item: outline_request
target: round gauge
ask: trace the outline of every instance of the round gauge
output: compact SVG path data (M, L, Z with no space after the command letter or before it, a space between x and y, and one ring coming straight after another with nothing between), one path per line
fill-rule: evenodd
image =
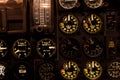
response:
M59 2L60 6L64 8L65 9L71 9L75 7L78 1L79 0L59 0Z
M44 80L49 80L53 79L54 75L55 77L54 70L54 66L52 64L48 63L46 63L42 64L39 68L39 74L41 79Z
M114 78L115 79L120 79L120 61L113 61L113 62L109 64L107 71L110 77Z
M0 58L3 58L7 53L7 47L6 43L2 40L0 40Z
M68 39L64 39L60 44L60 51L61 55L67 58L74 58L78 56L80 52L79 51L80 47L78 41L76 39L70 38Z
M64 78L68 80L72 80L76 78L77 78L78 74L80 70L77 64L78 63L76 63L72 61L68 61L64 63L60 71L61 74Z
M87 40L86 41L83 45L83 49L85 54L90 57L96 57L100 55L103 51L103 46L101 42L96 38L94 37L92 37Z
M7 72L7 68L5 64L4 63L0 63L0 80L2 80L6 78Z
M101 7L103 4L103 0L84 0L84 1L87 6L88 7L94 9Z
M41 40L37 42L37 50L38 54L42 56L44 58L49 58L53 56L55 54L56 50L56 44L55 43L52 39L46 38L42 39Z
M83 27L85 31L91 34L93 34L97 33L102 29L102 25L103 23L101 19L98 15L94 14L90 14L90 15L86 17L83 21Z
M19 64L15 65L14 70L14 76L18 79L20 80L25 79L28 77L28 72L29 74L28 69L28 68L27 64L23 63L17 63Z
M25 39L19 39L14 42L12 50L14 52L12 52L15 57L20 59L27 58L31 53L31 47L29 42Z
M89 79L91 80L95 80L99 78L101 76L102 72L102 66L100 65L101 64L96 61L88 61L85 66L83 71L85 76Z
M64 33L69 34L75 33L78 29L78 25L79 25L77 17L76 18L73 14L69 14L64 16L59 24L59 26L60 30Z

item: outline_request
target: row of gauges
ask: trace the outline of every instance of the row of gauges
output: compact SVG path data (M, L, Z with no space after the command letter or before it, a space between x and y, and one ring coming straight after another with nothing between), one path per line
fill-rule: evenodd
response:
M70 9L80 6L80 4L78 0L59 0L59 3L62 8L66 9ZM104 0L84 0L85 5L90 8L93 9L99 8L99 7L103 6L104 2Z
M97 61L96 60L93 60L89 61L84 65L83 70L81 70L79 66L76 62L72 61L68 61L64 62L59 70L59 74L65 79L68 80L72 80L76 79L79 75L81 71L83 71L83 73L85 76L87 78L91 80L95 80L101 77L104 71L104 69L101 64ZM55 69L56 70L55 66L53 66L53 64L47 62L45 63L41 63L43 64L39 65L38 70L37 70L39 74L38 74L41 79L42 80L52 80L56 75ZM15 76L21 80L21 79L23 80L23 79L27 80L25 78L29 77L30 71L28 70L30 70L27 64L23 62L23 63L21 62L17 64L14 68L14 76ZM107 76L108 74L110 78L115 79L119 79L120 77L120 61L118 60L114 60L116 61L113 61L107 65ZM0 62L0 80L3 80L8 74L9 76L8 68L6 64L7 63Z
M19 39L17 40L13 43L12 52L15 57L20 59L27 58L31 53L31 45L29 41L25 39ZM41 56L46 58L49 57L51 57L54 53L55 55L56 49L56 45L54 41L50 39L43 39L37 42L37 44L36 49L39 55L41 55ZM0 40L0 56L1 58L5 56L7 53L7 44L4 42L6 41Z
M103 22L101 18L101 17L96 14L91 14L87 16L86 16L84 20L83 18L82 24L83 28L87 33L91 34L95 34L101 31L103 27ZM68 14L64 16L63 16L60 22L59 23L59 27L62 32L66 34L72 34L76 32L77 30L78 32L79 27L79 23L80 25L78 18L73 14Z

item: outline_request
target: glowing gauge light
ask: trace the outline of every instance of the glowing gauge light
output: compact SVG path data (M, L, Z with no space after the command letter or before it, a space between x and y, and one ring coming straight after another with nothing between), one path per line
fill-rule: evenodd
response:
M59 2L60 6L64 8L65 9L71 9L75 7L78 1L79 0L59 0Z
M31 47L29 42L25 39L19 39L15 41L13 45L12 52L15 57L21 59L27 58L31 53Z
M103 22L102 22L101 18L97 15L95 14L90 14L90 15L86 17L83 21L83 27L85 31L91 34L94 34L99 32L100 30L101 32Z
M77 64L78 63L76 63L72 61L67 61L69 62L65 62L62 67L60 71L61 74L64 78L68 80L72 80L76 78L77 78L78 74L80 70Z
M63 17L60 23L59 22L59 27L62 32L67 34L71 34L76 32L78 29L79 22L78 21L77 17L76 17L72 14L68 14L64 16Z
M0 58L6 57L5 56L7 53L7 47L6 43L2 40L0 40Z
M41 39L41 40L37 42L37 50L38 54L44 58L49 58L53 56L55 54L56 50L56 44L53 40L48 38L43 38L45 39Z
M96 61L88 61L85 66L83 71L85 76L86 77L91 80L95 80L99 78L101 76L102 72L102 66L100 65L101 64Z
M100 55L101 53L102 55L103 50L103 46L102 42L100 42L97 38L93 37L92 37L87 40L86 41L83 46L83 49L85 54L90 57L96 57Z
M108 67L107 71L110 77L112 77L114 79L120 79L120 61L114 61L111 63L110 64Z
M103 4L103 0L84 0L84 1L87 6L88 7L92 9L95 9L101 7Z
M39 68L39 74L41 79L44 80L52 80L55 75L54 72L54 66L52 64L48 63L46 63L42 64Z

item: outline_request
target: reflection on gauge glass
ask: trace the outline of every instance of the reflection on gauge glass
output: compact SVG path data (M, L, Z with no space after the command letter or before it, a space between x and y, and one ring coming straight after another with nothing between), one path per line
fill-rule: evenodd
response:
M29 42L25 39L19 39L15 41L13 45L12 51L13 55L17 58L24 59L22 58L27 58L31 53L31 47Z
M63 19L62 17L60 24L59 22L59 27L61 31L67 34L71 34L76 32L78 29L79 22L78 21L77 16L76 18L73 14L69 14L64 16L63 15Z
M60 6L64 8L65 9L71 9L75 7L77 2L79 1L77 0L59 0L59 2Z
M46 38L42 39L41 40L37 42L37 50L38 54L42 56L44 58L49 58L53 56L55 54L56 50L56 44L55 43L52 39Z
M2 40L0 40L0 58L3 58L7 53L7 47L6 43Z
M87 39L85 43L83 45L83 49L85 54L90 57L96 57L100 55L103 51L103 46L101 42L96 38L94 37L90 37L92 38Z
M83 21L83 27L85 31L91 34L93 34L97 33L102 29L102 25L103 23L101 19L98 15L94 14L90 14L90 15L86 17Z
M48 63L46 63L42 64L39 68L39 74L41 79L44 80L52 80L55 75L54 72L54 66L52 64Z
M103 0L84 0L84 1L87 6L88 7L94 9L101 7L103 4Z
M111 63L110 64L108 67L107 71L110 77L114 78L115 79L120 79L120 61L114 61Z
M0 80L3 80L6 76L6 66L4 64L0 63Z
M95 80L99 78L101 76L102 72L102 66L100 65L101 64L96 61L88 61L85 66L83 71L85 76L86 77L91 80Z
M62 55L67 58L76 58L79 54L80 53L79 50L80 47L78 41L76 39L70 38L68 39L64 39L60 44L60 51L61 55Z
M72 80L76 78L77 78L78 74L80 70L76 62L70 61L68 61L64 63L60 71L60 72L62 76L63 77L68 80Z

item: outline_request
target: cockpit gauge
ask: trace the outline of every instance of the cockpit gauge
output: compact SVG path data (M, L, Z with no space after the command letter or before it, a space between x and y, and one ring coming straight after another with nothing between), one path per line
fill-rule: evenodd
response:
M61 74L63 78L67 79L68 80L72 80L76 78L77 78L78 74L80 70L79 67L76 62L72 61L68 61L64 63L60 71Z
M64 8L65 9L71 9L75 7L78 1L79 0L59 0L59 2L60 6Z
M103 4L103 0L84 0L84 2L86 5L88 7L92 9L95 9L101 7Z
M27 58L31 53L31 46L28 40L24 39L19 39L15 41L13 45L12 52L15 57L21 59Z
M56 52L56 44L53 40L48 38L43 38L45 39L41 39L41 40L37 42L37 51L40 56L44 58L49 58L53 56Z
M75 58L79 55L80 51L80 46L77 40L73 38L70 38L62 40L62 42L60 44L60 51L61 55L67 58Z
M95 14L90 14L90 15L86 17L83 21L83 27L85 31L91 34L95 34L99 32L100 30L101 32L103 22L102 21L100 17L101 16L99 16Z
M55 76L54 70L54 66L52 64L48 63L46 63L42 64L39 68L39 75L42 80L52 80Z
M72 14L68 14L64 16L63 15L63 19L62 17L60 24L59 22L59 27L62 32L66 34L70 34L74 33L78 30L79 24L78 18Z
M86 41L83 45L83 49L85 54L90 57L96 57L100 55L102 52L103 54L103 47L102 42L101 42L97 39L98 38L92 37L87 40Z
M7 46L4 40L0 40L0 58L6 57L5 56L7 53Z
M3 64L5 63L0 63L0 80L4 80L6 77L7 73L7 69L6 65Z
M108 66L108 67L107 71L110 77L114 79L120 79L120 61L115 61L111 62Z
M102 72L102 67L100 63L96 61L88 61L85 66L83 72L85 76L86 77L91 80L95 80L99 78L101 76Z

